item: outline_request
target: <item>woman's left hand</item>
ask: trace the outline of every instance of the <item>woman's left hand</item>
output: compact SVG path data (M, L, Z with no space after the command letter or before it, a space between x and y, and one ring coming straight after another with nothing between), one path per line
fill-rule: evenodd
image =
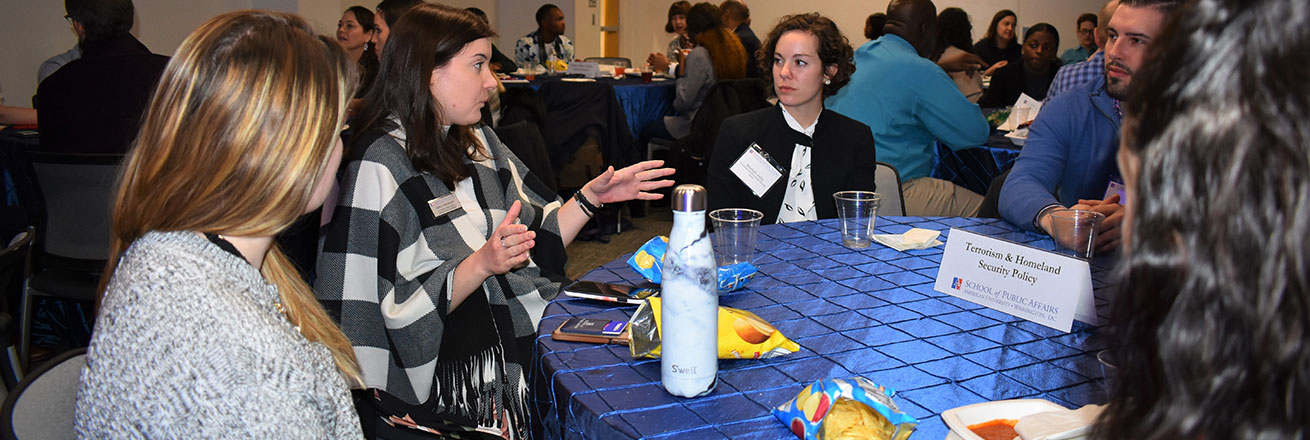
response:
M673 175L676 171L671 168L660 168L665 163L661 160L653 160L638 163L616 171L613 167L609 167L606 171L586 184L583 189L585 195L590 200L605 204L620 202L636 199L645 200L656 200L662 198L662 194L647 192L657 189L672 186L674 182L670 180L653 180Z

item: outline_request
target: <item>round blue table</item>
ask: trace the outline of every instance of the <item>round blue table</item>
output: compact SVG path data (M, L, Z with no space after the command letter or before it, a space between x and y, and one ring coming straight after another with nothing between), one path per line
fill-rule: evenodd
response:
M721 305L749 310L768 320L803 348L800 352L768 360L720 360L717 387L709 396L688 399L673 397L661 388L659 359L632 359L626 346L554 341L548 335L566 318L580 316L610 320L625 320L636 309L561 296L548 305L538 329L532 393L547 438L586 439L656 438L699 439L783 439L795 436L769 412L816 379L863 376L897 391L896 403L921 422L913 438L940 439L948 432L939 415L950 408L992 400L1039 397L1071 408L1105 401L1102 370L1094 354L1107 346L1095 327L1076 322L1072 333L1064 333L934 291L933 286L944 247L900 252L877 244L860 251L840 246L836 220L762 226L757 247L758 275L744 289L721 296ZM1054 247L1049 237L1025 232L999 219L879 217L878 233L900 233L914 227L941 230L946 241L952 227L1045 249ZM626 257L589 272L583 279L610 282L636 282L642 278L625 265ZM1099 312L1104 315L1113 256L1094 259L1091 265Z

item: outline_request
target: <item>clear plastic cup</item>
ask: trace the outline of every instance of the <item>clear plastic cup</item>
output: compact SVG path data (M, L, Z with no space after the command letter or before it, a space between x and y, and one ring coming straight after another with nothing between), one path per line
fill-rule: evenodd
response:
M849 248L858 249L870 247L877 214L882 198L880 194L866 191L841 191L833 194L840 219L842 244Z
M1060 209L1051 213L1051 235L1061 252L1082 259L1090 259L1094 254L1097 228L1105 216L1098 212L1088 210Z
M710 212L709 216L715 231L711 237L717 263L720 266L752 261L754 254L758 231L763 214L759 211L741 208L724 208Z

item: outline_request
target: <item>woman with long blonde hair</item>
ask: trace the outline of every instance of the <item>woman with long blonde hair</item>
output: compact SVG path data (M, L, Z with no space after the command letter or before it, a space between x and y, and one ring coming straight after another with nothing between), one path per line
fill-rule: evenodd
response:
M301 18L278 12L240 11L220 15L203 24L183 41L165 70L124 168L114 209L111 250L98 316L77 398L75 424L78 437L187 437L322 438L361 437L348 387L362 383L350 345L272 239L299 216L322 205L341 157L340 131L347 102L356 85L355 61L330 37L316 36Z

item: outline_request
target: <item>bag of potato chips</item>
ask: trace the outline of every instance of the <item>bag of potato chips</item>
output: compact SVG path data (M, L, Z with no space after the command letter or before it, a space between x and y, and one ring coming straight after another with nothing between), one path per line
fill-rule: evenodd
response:
M629 266L649 281L657 284L661 283L662 259L667 249L667 236L656 236L641 246L627 261ZM749 262L742 262L717 268L718 290L721 292L731 292L744 286L759 270Z
M753 359L777 357L798 351L800 346L787 338L769 323L750 312L726 307L718 307L718 359ZM634 358L659 358L661 343L659 330L660 310L661 305L660 298L650 297L640 306L631 318L629 326L631 334L629 348Z
M918 423L917 419L899 411L892 399L895 391L877 385L863 376L849 379L821 379L808 386L795 398L773 409L773 414L802 440L904 440L913 432Z

